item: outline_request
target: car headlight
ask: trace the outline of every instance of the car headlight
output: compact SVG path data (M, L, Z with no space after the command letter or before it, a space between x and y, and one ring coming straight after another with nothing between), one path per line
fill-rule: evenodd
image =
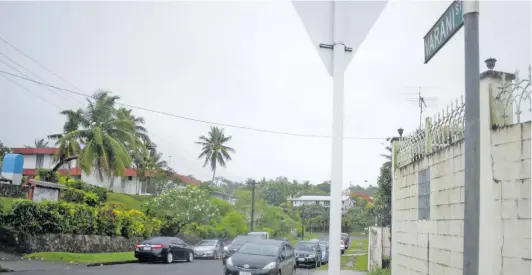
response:
M230 250L229 249L229 247L228 246L224 246L223 250L226 251Z
M270 270L275 268L277 264L276 262L272 262L268 264L262 269L265 270Z
M226 261L226 265L230 266L234 265L232 263L232 259L230 258L229 257Z
M317 256L314 254L310 254L309 257L313 258L313 257Z

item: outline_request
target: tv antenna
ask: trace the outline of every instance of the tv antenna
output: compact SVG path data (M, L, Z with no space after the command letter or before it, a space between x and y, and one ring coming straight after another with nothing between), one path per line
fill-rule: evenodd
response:
M416 97L414 98L408 98L409 101L416 104L418 107L420 111L419 118L419 125L420 129L422 127L423 119L423 113L425 109L429 108L429 106L437 105L438 98L433 96L431 97L423 96L422 94L422 90L434 88L438 88L437 87L431 86L418 86L416 87L405 87L408 88L415 88L419 89L417 93L406 93L404 94L412 95L416 95Z

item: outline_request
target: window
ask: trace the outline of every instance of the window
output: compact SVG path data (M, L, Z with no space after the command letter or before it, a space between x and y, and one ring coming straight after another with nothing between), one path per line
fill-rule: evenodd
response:
M36 167L37 169L42 168L43 168L44 156L43 154L37 154L36 157Z
M431 177L430 168L426 169L418 172L418 220L426 220L430 219L430 181Z
M128 176L127 179L128 181L132 181L133 180L133 176Z

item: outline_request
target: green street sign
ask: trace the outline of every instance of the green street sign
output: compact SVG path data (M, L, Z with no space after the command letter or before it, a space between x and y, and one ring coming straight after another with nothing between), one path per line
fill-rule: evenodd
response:
M453 2L424 37L425 60L425 64L442 48L463 25L463 21L462 2L457 0Z

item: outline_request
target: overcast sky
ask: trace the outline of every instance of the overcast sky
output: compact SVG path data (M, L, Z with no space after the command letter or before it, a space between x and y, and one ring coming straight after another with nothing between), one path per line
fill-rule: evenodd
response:
M257 2L196 2L165 3L104 3L98 2L72 3L0 2L0 36L74 85L75 87L48 72L0 41L0 52L53 85L90 93L99 88L108 89L120 96L124 103L203 120L270 130L315 135L330 135L332 127L332 82L316 52L292 4L287 1ZM391 1L387 6L351 62L345 74L345 137L385 138L396 134L396 129L402 127L407 133L419 125L419 109L414 101L420 85L423 95L437 99L429 102L427 115L435 114L464 93L463 29L427 64L423 64L423 37L451 2L434 2ZM238 151L225 169L220 169L218 174L232 180L280 176L317 183L330 178L331 143L329 139L278 135L226 127L225 132L233 137L230 145ZM57 113L62 109L72 109L84 106L82 97L61 93L19 80L31 93L0 77L0 138L7 146L18 147L61 130L64 118ZM524 74L531 59L531 5L529 1L481 2L480 60L493 56L498 59L496 69L507 71L522 70ZM171 166L180 173L204 180L210 179L211 173L197 157L200 148L193 143L210 129L208 125L135 109L136 114L145 117L150 134L166 157L171 156ZM347 139L344 144L344 184L375 184L382 161L383 139ZM0 70L15 71L0 62ZM3 55L0 59L14 66Z

